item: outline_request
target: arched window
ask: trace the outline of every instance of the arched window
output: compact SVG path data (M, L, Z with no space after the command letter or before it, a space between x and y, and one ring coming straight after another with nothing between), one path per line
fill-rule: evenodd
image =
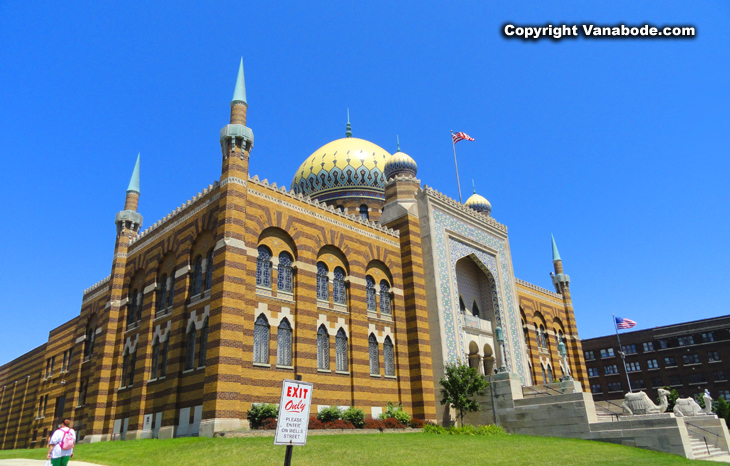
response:
M293 272L292 268L293 260L290 254L286 252L282 252L279 256L279 262L277 276L277 290L290 293L293 292Z
M377 310L376 305L376 300L375 281L369 274L366 278L366 292L367 310L374 312Z
M159 337L155 336L152 347L151 370L151 375L150 379L156 379L158 376L158 367L160 352L160 348Z
M369 349L370 371L371 375L379 375L379 352L378 343L375 335L371 333L369 337Z
M324 324L319 327L317 334L317 355L318 369L329 370L330 368L330 343L329 334Z
M544 365L542 364L541 363L542 376L543 384L547 384L547 377Z
M140 291L137 296L138 296L137 303L137 322L141 322L142 318L142 314L144 305L144 290L140 290Z
M199 295L201 293L202 281L202 256L198 255L194 262L193 269L192 288L191 292L193 296Z
M168 277L167 306L168 307L172 307L174 302L175 286L175 282L174 271L172 271L170 277Z
M380 307L382 315L390 315L391 313L390 287L386 280L381 280L380 285Z
M475 300L473 303L472 310L472 314L477 317L480 315L478 306Z
M363 220L368 220L369 218L368 206L364 204L359 207L359 211L360 217Z
M550 364L548 364L547 369L547 376L549 383L553 383L554 379L553 378L553 372Z
M258 246L258 253L256 275L256 286L268 287L267 288L271 286L271 252L267 246Z
M336 267L334 271L333 290L333 302L340 304L346 304L347 296L346 297L345 279L345 273L344 269L340 267Z
M540 325L540 336L542 344L543 349L547 350L548 348L548 344L547 335L544 326Z
M465 314L466 312L466 307L464 302L461 296L459 296L459 307L461 312Z
M322 262L317 262L317 300L328 301L329 298L328 293L328 269L326 265Z
M286 366L292 366L292 328L287 318L283 318L277 330L277 365Z
M386 336L383 347L384 351L384 368L386 376L395 376L395 372L394 351L393 344L389 336Z
M194 368L195 353L196 339L196 328L194 323L191 323L187 333L186 343L186 347L185 370L190 370Z
M207 254L206 265L205 278L203 291L211 290L212 284L213 262L213 254L214 252L212 248Z
M132 386L134 382L134 377L136 362L136 348L134 352L128 352L128 359L129 365L128 363L127 380L127 387Z
M207 365L207 344L209 329L209 319L206 317L204 324L201 330L200 340L200 344L199 357L198 367L203 367Z
M348 340L344 331L341 327L336 334L336 371L346 372L349 370L348 357Z
M268 364L269 360L269 348L270 330L268 322L266 318L263 314L260 314L255 323L254 332L254 362Z
M128 302L127 309L128 307L127 322L127 326L129 327L133 325L136 321L137 315L137 290L134 288L128 298Z
M128 378L128 376L130 357L129 350L125 349L123 357L122 370L122 386L125 386Z
M166 376L167 362L168 358L169 342L169 333L163 345L161 356L160 368L159 373L159 377L161 378Z
M95 325L90 322L88 325L86 335L84 350L84 355L85 359L89 358L93 355L96 330Z
M157 295L156 312L159 313L165 310L167 302L167 275L163 274L160 279L159 286L158 285Z

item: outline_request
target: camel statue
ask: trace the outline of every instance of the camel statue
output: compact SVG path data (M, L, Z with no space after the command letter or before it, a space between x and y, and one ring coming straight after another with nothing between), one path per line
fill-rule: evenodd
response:
M658 390L660 405L656 406L645 392L629 393L625 394L623 406L624 414L629 415L659 414L665 412L668 406L667 396L669 395L669 391L660 388Z
M705 404L705 408L702 408L693 398L681 398L676 400L673 411L677 417L693 416L709 414L712 414L712 404L713 400L706 389L703 397Z

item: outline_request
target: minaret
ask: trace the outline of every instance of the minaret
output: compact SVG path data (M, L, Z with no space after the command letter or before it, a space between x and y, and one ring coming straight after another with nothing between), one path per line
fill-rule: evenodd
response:
M143 217L137 211L140 194L140 155L138 155L126 193L124 210L119 212L116 217L117 231L118 237L123 231L131 235L136 235L142 225Z
M230 176L246 181L248 177L248 157L253 145L253 131L246 126L248 104L247 103L243 64L242 58L241 60L233 96L230 106L230 123L223 128L220 133L220 139L223 155L223 161L221 183Z

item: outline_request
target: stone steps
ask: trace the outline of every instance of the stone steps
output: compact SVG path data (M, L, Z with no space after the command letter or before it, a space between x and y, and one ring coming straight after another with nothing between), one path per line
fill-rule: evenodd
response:
M726 455L729 453L708 443L705 445L705 440L690 433L690 440L692 452L695 459L700 459L709 457L713 456Z

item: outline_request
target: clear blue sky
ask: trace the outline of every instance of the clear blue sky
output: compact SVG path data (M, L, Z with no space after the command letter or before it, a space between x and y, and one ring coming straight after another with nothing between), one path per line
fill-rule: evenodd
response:
M609 1L557 2L213 2L0 2L0 151L2 162L1 294L0 364L45 342L49 330L78 315L83 290L109 274L115 234L114 215L123 208L124 194L138 152L142 152L140 210L148 227L220 177L219 129L226 124L239 58L244 57L249 108L248 123L256 135L250 172L288 186L298 165L321 145L344 135L346 110L349 106L354 134L394 152L397 133L403 149L418 162L421 182L457 198L449 130L465 131L477 140L458 144L462 184L469 187L474 177L478 191L492 202L494 218L508 226L516 277L550 288L550 233L554 233L571 283L580 334L583 338L612 333L611 312L637 321L644 328L730 313L728 144L730 69L730 4L725 1ZM568 23L694 25L699 33L693 40L587 39L529 42L504 39L500 28L507 21L525 25Z

